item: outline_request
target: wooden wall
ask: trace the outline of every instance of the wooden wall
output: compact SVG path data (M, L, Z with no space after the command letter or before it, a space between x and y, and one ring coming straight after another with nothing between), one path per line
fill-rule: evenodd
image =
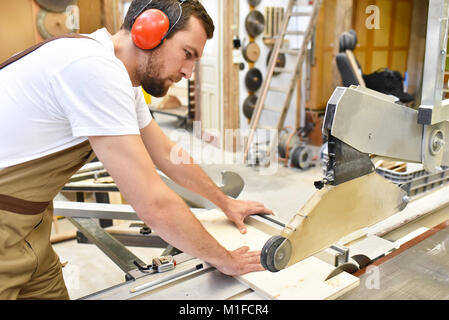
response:
M78 0L77 4L80 10L80 33L91 33L98 29L103 27L102 11L102 7L101 0Z
M0 61L4 61L12 55L25 49L43 40L36 27L36 17L40 9L39 5L33 0L0 0L0 40L2 44L0 47ZM123 13L122 8L122 4L128 0L79 0L74 4L78 5L80 14L80 33L90 33L104 26L112 33L116 32L120 29Z
M223 9L223 28L222 32L223 40L223 46L222 50L223 54L223 74L225 75L223 78L223 130L234 130L240 128L239 90L239 71L238 64L234 63L233 54L233 38L235 34L233 27L239 23L235 21L239 18L238 1L236 0L227 0L227 4ZM237 140L235 136L233 136L232 144L222 146L225 148L233 148L225 151L236 152Z
M318 19L315 38L315 62L311 70L311 87L310 98L307 103L307 110L324 110L328 101L336 86L340 85L341 81L335 65L335 57L338 52L338 38L341 33L352 28L358 33L358 45L355 54L361 65L364 73L370 73L380 68L385 67L399 71L403 74L408 68L408 64L414 0L324 0ZM380 29L368 29L365 22L369 16L366 12L366 8L370 5L377 5L380 10ZM352 16L348 24L348 11ZM422 57L417 57L417 60L422 60Z
M314 121L316 126L312 135L314 140L312 144L319 144L321 127L321 117L325 110L329 98L337 86L341 85L341 78L335 63L335 57L338 52L338 41L341 33L353 29L358 33L358 45L355 50L355 54L365 74L373 72L380 68L386 67L393 70L398 70L404 75L404 71L409 71L413 94L419 89L419 83L424 56L423 51L423 42L425 44L425 27L422 22L427 20L426 0L323 0L316 27L314 61L310 76L310 95L306 105L308 121ZM379 29L368 29L366 22L370 15L367 11L369 5L376 5L379 9ZM300 122L299 116L300 98L298 94L297 105L297 127Z
M4 61L12 55L33 45L38 41L38 36L34 21L37 11L35 2L31 0L2 0L0 3L0 40L2 44L0 51L0 61Z
M364 73L368 74L373 72L380 68L387 67L392 70L397 70L404 74L407 70L408 55L410 39L413 8L413 0L358 0L354 2L354 11L353 25L358 37L358 45L355 51L355 54L361 65ZM366 25L366 21L369 14L366 13L366 8L371 5L379 7L380 29L368 29Z
M336 9L337 0L323 0L317 22L315 38L315 64L311 67L310 82L310 99L307 101L306 108L312 110L324 110L328 100L334 89L333 84L334 71L333 73L334 57L334 42L335 38L334 31L336 24Z

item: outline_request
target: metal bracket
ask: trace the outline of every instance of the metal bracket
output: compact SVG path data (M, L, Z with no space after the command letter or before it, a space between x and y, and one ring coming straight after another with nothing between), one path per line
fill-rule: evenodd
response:
M146 264L136 256L117 240L109 234L102 228L98 224L94 219L88 218L82 218L68 217L69 221L73 224L93 243L99 248L121 269L126 273L126 280L133 280L142 277L148 274L148 273L142 271L136 267L136 263L141 266L145 266Z
M433 125L426 125L423 127L422 150L422 161L424 169L429 172L433 173L441 171L441 166L443 159L443 153L446 139L448 131L448 122L441 122Z
M432 125L449 119L449 105L441 102L443 97L443 88L444 74L446 62L448 32L449 4L449 0L430 0L428 18L426 41L426 51L424 69L422 96L422 101L419 110L418 123L425 125Z
M444 74L446 66L446 62L449 19L449 0L431 0L429 5L428 22L426 40L426 49L421 106L418 111L418 123L424 125L422 137L422 162L425 170L429 172L438 172L442 163L444 146L447 136L446 125L449 118L449 100L442 101L443 97L443 90Z

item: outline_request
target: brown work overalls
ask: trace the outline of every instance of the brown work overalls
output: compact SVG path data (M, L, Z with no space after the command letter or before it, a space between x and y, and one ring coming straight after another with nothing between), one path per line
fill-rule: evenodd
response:
M0 170L0 299L70 299L63 278L61 264L50 242L50 238L53 213L52 200L76 171L87 162L95 158L89 143L86 141L72 147L44 157L16 165ZM0 65L0 69L16 61L54 38L48 40L12 57ZM74 34L65 37L85 37Z

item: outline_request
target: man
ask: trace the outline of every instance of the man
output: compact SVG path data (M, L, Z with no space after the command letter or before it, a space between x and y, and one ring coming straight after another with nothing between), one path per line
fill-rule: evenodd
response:
M183 251L206 261L225 274L238 275L263 269L260 263L260 252L250 252L246 246L233 251L227 251L204 229L181 198L164 184L155 170L156 166L177 183L207 198L223 211L242 233L246 233L243 221L248 215L258 213L273 214L258 202L236 200L227 197L191 159L191 164L175 164L170 161L170 152L174 145L151 118L138 85L154 96L163 96L174 82L191 76L194 62L201 57L207 39L212 37L214 29L212 21L200 3L194 0L183 1L173 0L134 0L131 4L122 29L112 37L104 28L84 38L64 38L51 41L22 57L17 56L0 68L0 240L0 299L69 299L63 280L60 263L49 242L52 212L51 201L75 171L94 156L92 149L113 178L121 192L142 220L156 231L164 240ZM150 8L157 8L157 15L167 16L169 23L164 38L150 50L138 37L151 37L157 30L145 33L146 22L137 19L154 16ZM137 23L140 30L132 31Z

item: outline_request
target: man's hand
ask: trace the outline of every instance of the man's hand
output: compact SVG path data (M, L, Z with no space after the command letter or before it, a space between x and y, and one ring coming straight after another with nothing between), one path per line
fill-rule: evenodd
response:
M261 271L265 270L261 264L260 257L261 251L249 251L249 247L243 246L233 251L229 251L230 257L229 262L224 262L219 265L214 265L216 269L225 274L232 276L242 275L250 272Z
M261 203L253 201L239 200L229 198L229 201L227 201L226 206L222 208L223 211L227 216L236 226L239 229L240 233L245 234L247 230L243 220L248 216L254 214L265 214L274 215L273 211L267 208Z

